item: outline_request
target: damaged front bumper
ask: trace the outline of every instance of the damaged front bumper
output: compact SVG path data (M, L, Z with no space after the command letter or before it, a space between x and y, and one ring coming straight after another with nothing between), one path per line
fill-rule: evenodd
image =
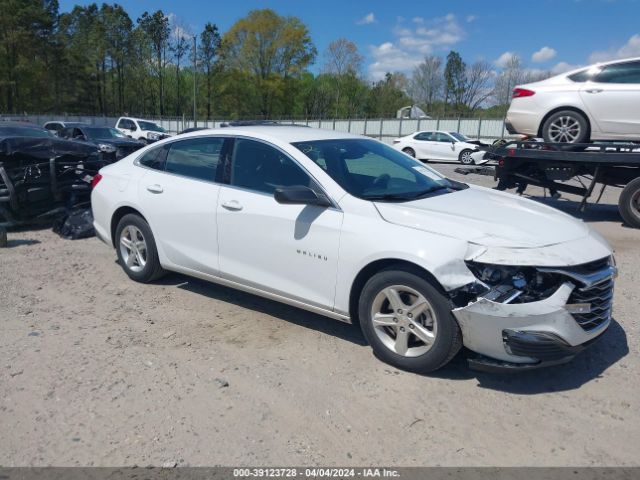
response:
M482 297L466 306L452 310L462 330L464 345L481 356L470 360L470 366L484 370L521 370L563 363L570 360L603 333L610 324L613 292L613 281L616 271L613 266L580 283L574 278L561 284L554 294L542 300L526 303L500 303Z

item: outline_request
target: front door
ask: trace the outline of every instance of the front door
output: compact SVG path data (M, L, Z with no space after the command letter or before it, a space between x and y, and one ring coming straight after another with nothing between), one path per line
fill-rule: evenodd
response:
M635 61L605 66L602 71L594 77L594 81L585 83L580 92L581 98L602 132L612 134L612 139L628 136L631 140L640 138L640 61Z
M273 193L277 187L301 185L319 189L318 185L303 168L288 156L269 144L249 139L236 139L228 177L229 186L221 186L217 211L220 271L221 275L227 279L316 306L329 309L333 308L342 213L339 209L305 205L284 205L275 201Z

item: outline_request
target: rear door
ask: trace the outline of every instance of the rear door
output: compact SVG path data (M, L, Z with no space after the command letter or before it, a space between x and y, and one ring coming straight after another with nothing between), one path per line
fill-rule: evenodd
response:
M580 91L580 95L589 112L603 132L611 135L611 139L619 138L640 139L640 61L634 61L605 66L600 73L594 76L593 81L585 82Z
M218 275L218 250L216 209L220 186L217 182L218 168L224 150L226 139L222 137L197 137L173 142L149 151L138 162L148 169L139 183L139 199L158 244L171 262L181 267L211 275Z
M416 158L421 159L427 159L432 158L432 144L433 142L431 138L434 132L421 132L413 136L411 143L412 146L416 152Z

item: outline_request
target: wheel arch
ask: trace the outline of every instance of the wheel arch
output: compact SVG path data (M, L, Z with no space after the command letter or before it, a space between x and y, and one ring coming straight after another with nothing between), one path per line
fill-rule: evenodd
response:
M367 281L374 275L382 271L393 269L401 270L416 274L425 278L436 288L446 295L445 290L433 274L423 267L415 263L405 260L397 258L388 258L384 259L379 259L371 262L362 268L355 277L352 283L349 296L349 313L352 323L359 323L358 310L358 306L360 295Z
M582 115L585 119L587 123L587 127L589 138L592 131L592 126L590 118L588 114L583 109L573 106L561 106L553 109L546 113L539 123L538 130L537 134L538 138L542 138L542 132L543 126L549 117L556 113L560 111L566 110L573 111Z
M135 214L139 216L146 221L147 221L143 214L138 210L130 206L126 205L120 207L116 209L111 218L110 227L110 234L113 246L116 246L115 235L117 226L120 221L125 215L130 214Z

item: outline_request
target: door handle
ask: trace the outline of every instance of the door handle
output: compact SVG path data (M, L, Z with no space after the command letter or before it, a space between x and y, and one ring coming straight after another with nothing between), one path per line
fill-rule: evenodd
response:
M234 200L230 200L230 201L223 202L221 205L222 207L228 210L234 211L238 211L242 210L242 206L238 201Z
M154 185L149 185L145 188L150 192L155 194L159 194L163 192L163 188L160 185L156 184L152 184Z
M587 89L586 92L589 93L593 94L602 92L604 90L600 89Z

